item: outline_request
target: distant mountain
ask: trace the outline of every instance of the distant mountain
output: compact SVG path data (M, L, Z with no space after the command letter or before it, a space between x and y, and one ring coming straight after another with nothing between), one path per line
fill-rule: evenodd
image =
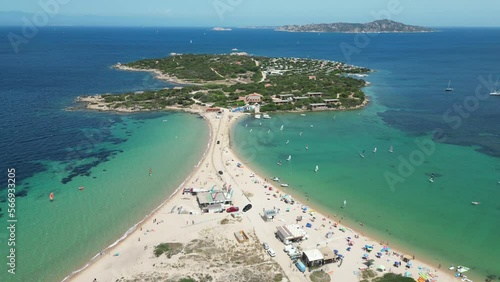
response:
M429 28L409 25L389 20L379 20L363 24L361 23L341 23L319 24L295 25L289 25L281 26L276 28L277 31L298 32L326 32L349 33L392 33L401 32L405 33L414 32L433 32L434 30Z

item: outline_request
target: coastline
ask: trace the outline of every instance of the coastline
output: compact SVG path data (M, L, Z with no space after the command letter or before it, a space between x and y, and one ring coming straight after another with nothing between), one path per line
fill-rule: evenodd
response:
M61 282L68 281L76 278L80 273L84 271L95 263L97 263L101 257L107 253L115 247L118 246L128 238L132 234L137 231L137 227L144 223L151 218L166 204L172 199L185 184L191 178L198 172L200 165L206 157L210 147L212 131L210 128L209 134L207 146L203 153L201 158L195 166L195 168L179 185L168 197L149 213L143 217L143 219L136 223L125 232L122 236L106 247L100 252L94 255L90 260L85 263L85 265L67 275ZM187 113L198 113L193 111ZM207 123L209 127L212 126L208 123Z
M227 213L217 214L189 215L173 214L174 204L186 204L186 198L179 191L182 186L201 184L204 180L221 185L228 182L237 187L242 193L235 193L235 204L241 206L245 202L251 201L255 208L244 215L242 225L246 228L252 228L260 242L267 242L279 253L274 259L281 267L291 281L309 281L309 279L298 272L287 257L280 250L283 245L274 238L275 225L281 222L274 222L270 225L262 221L257 212L266 206L273 205L283 208L293 208L293 212L281 214L278 221L294 222L294 212L300 212L300 204L289 206L275 198L271 197L267 189L262 189L263 184L270 185L265 180L265 174L261 174L248 178L252 171L249 167L239 168L232 167L236 162L245 163L233 150L230 138L231 130L238 120L245 115L224 111L223 115L219 120L213 113L205 115L210 128L210 141L204 154L197 166L186 180L162 204L129 230L126 237L106 249L108 253L97 257L83 269L64 280L75 281L91 281L92 277L97 277L97 281L109 281L124 277L133 278L140 274L165 271L183 274L187 271L168 269L161 269L155 265L166 261L162 258L153 258L143 245L146 243L154 245L166 241L168 236L173 240L181 241L200 237L198 233L208 229L218 228L216 221L226 217ZM358 277L352 275L353 271L358 271L363 265L361 245L366 244L372 244L378 247L378 242L367 237L361 235L357 242L364 241L354 246L354 250L347 254L343 267L338 269L336 265L329 265L330 275L333 280L346 281L358 281ZM321 214L315 214L319 218L324 218L322 227L308 230L311 237L302 244L306 245L312 245L311 241L324 243L324 231L335 230L330 222L326 224L326 214L320 208ZM423 265L425 269L439 277L439 281L456 281L451 274L440 269L438 270L419 260L415 260L414 265ZM333 243L341 245L346 242L343 237L349 234L357 234L356 230L342 224L350 232L344 235L337 230ZM162 225L154 224L157 218L170 222L169 227ZM152 226L156 229L154 233L142 232L142 228L148 228ZM126 253L125 257L110 255L111 251ZM418 269L412 268L408 270L412 273L414 278L418 277ZM217 175L216 171L224 171L224 178L230 181L223 181L223 177ZM269 260L268 256L261 249L265 260ZM141 233L146 234L146 239L141 240ZM377 261L376 264L385 262L385 258ZM193 219L193 226L188 224L190 220L185 219ZM217 140L223 143L219 146L215 145ZM153 225L148 221L154 218ZM189 227L189 231L182 230ZM167 212L172 207L171 213Z

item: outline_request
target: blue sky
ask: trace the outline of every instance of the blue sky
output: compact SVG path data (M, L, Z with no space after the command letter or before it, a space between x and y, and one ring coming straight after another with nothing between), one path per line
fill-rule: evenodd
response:
M382 13L391 19L409 24L428 26L500 26L500 18L498 14L500 10L500 0L483 0L479 1L461 0L450 1L426 0L313 0L306 1L290 0L138 0L17 0L15 1L4 1L0 7L0 11L21 11L31 13L43 12L44 10L40 3L59 3L57 15L67 20L75 21L82 25L90 24L98 18L106 18L107 23L121 25L129 18L134 25L197 26L234 26L299 24L334 22L367 22L380 19ZM99 16L97 17L83 17L81 16Z

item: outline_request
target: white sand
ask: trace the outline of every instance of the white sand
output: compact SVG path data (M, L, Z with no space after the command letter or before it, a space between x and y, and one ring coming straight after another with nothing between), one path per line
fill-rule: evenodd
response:
M220 188L225 183L232 185L235 190L233 199L234 205L242 208L250 201L254 208L243 214L241 221L225 225L220 225L221 219L230 218L227 213L203 214L177 214L177 207L199 212L195 196L183 195L181 189L155 213L123 241L75 276L71 277L70 281L91 281L95 278L99 281L115 281L123 277L131 279L148 273L188 274L194 271L209 271L208 261L206 267L198 267L194 270L195 265L172 268L158 267L166 262L166 258L156 258L152 252L154 246L166 242L186 243L211 232L232 241L237 242L231 235L234 231L243 230L248 233L255 232L260 243L266 242L276 251L276 257L270 258L261 247L254 252L260 252L263 261L274 261L278 263L290 281L309 281L310 272L306 271L305 275L299 272L283 250L284 245L274 235L277 226L294 223L297 216L303 216L303 220L298 224L305 225L313 217L301 211L301 204L288 205L273 195L277 190L270 191L264 188L264 179L258 176L250 177L252 171L248 167L240 168L236 166L237 162L244 164L244 160L239 160L229 148L229 128L241 114L225 112L222 118L217 119L214 112L204 114L211 127L211 137L209 149L201 163L183 187L210 188L215 185ZM354 237L355 233L346 227L347 231L343 232L331 222L316 212L312 228L305 228L311 237L299 244L303 250L324 246L333 249L337 249L346 256L341 266L336 263L323 266L322 269L331 276L331 281L359 281L357 274L360 268L365 268L362 257L365 252L362 248L365 244L374 245L370 258L375 260L373 269L384 264L386 270L401 274L408 271L417 279L419 272L429 272L438 277L437 281L458 281L448 269L438 270L414 259L412 268L408 269L403 266L396 268L392 266L394 260L401 260L393 255L384 255L381 259L374 256L382 247L379 243L364 236L355 239L351 252L347 251L347 236ZM274 207L279 208L280 212L273 222L264 222L259 214L264 209L270 209ZM333 231L334 235L328 239L324 235L329 231ZM250 193L254 195L247 198L243 193ZM223 171L223 176L216 174L219 170ZM276 183L271 181L270 185L274 187ZM215 144L217 140L221 141L219 145ZM120 256L113 256L117 252ZM213 276L219 277L220 273ZM286 212L287 207L290 211Z

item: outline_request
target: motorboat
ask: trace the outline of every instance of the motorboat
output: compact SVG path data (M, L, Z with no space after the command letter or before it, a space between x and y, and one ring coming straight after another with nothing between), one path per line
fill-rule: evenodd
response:
M261 117L261 115L259 114L255 114L255 118L258 119L262 118Z
M287 187L290 185L283 183L279 185L282 187Z
M479 202L474 202L476 201L470 203L473 205L478 205L481 203Z
M275 181L279 182L280 180L281 179L277 177L273 177L272 180Z
M267 114L263 114L262 118L265 119L270 119L271 117Z

